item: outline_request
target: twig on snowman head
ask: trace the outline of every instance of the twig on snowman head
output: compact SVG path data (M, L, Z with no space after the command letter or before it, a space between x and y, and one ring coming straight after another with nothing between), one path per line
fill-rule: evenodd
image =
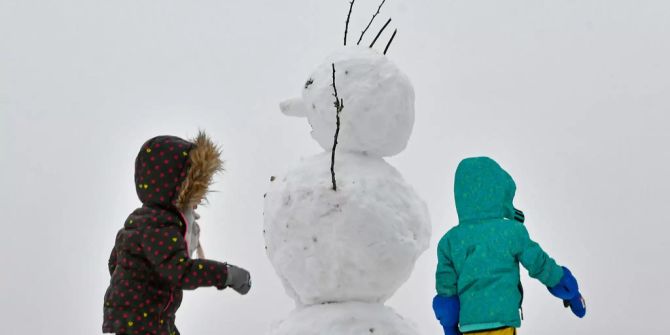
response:
M377 40L388 25L391 21L391 19L390 17L378 33L373 41L370 45L369 47L372 48L376 42Z
M347 41L348 27L352 10L355 0L353 0L350 2L350 6L346 21L345 25L344 42L344 46L348 45L347 44Z
M382 0L382 1L378 8L376 12L372 17L368 24L362 32L357 43L357 45L359 45L364 35L371 25L375 18L380 12L380 10L384 4L386 0Z
M383 54L386 55L387 52L393 40L396 35L397 31L397 29L395 29L394 32L391 37L384 50Z
M337 188L334 169L336 148L338 143L338 139L340 128L340 113L344 106L343 99L340 99L338 95L335 79L336 79L336 72L334 63L330 63L332 64L332 84L334 92L333 95L335 99L334 105L336 109L336 129L334 137L334 141L332 150L331 155L331 169L332 189L337 192Z

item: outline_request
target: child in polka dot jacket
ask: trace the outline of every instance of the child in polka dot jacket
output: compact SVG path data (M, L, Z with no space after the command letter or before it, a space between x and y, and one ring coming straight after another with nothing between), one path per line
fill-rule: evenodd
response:
M198 217L193 210L204 198L215 174L222 170L220 151L202 131L194 140L188 141L172 136L161 136L150 139L142 147L135 161L135 177L136 191L143 205L130 214L123 227L118 233L108 264L111 280L104 298L104 319L102 329L104 333L128 334L175 335L180 334L175 325L175 314L180 305L184 289L189 290L211 286L221 289L230 287L241 294L246 294L251 287L250 274L245 270L225 263L204 259L198 240L199 229L195 221ZM191 255L198 248L199 259L192 259Z

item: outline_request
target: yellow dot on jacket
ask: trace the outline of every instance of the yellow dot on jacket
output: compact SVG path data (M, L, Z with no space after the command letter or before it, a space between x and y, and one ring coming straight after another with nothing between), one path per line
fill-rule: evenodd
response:
M134 323L133 321L128 321L128 326L131 327L135 324Z
M172 240L175 244L176 243L178 239L175 237L173 237Z
M133 224L133 220L129 220L129 224Z
M143 314L144 318L148 317L148 313L144 312Z
M163 324L164 322L164 320L160 320L160 324Z
M204 267L203 264L198 264L198 267L201 271Z
M152 149L151 151L151 148L147 148L146 151L147 153L151 153Z
M183 152L182 153L183 156L188 156L188 152L185 151Z
M182 262L184 262L184 258L180 258L179 260L180 264Z
M144 189L148 189L149 185L148 184L144 184L143 187Z

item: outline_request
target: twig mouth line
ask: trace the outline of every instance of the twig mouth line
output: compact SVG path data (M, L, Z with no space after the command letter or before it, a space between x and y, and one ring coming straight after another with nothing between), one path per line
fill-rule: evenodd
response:
M335 158L336 148L338 143L338 139L340 130L340 113L344 106L343 99L339 98L336 85L336 75L335 64L331 62L332 68L332 84L334 92L333 95L335 99L334 105L336 109L336 130L334 135L334 139L333 146L331 154L331 168L330 166L332 186L333 191L337 191L337 187L334 168L335 162Z

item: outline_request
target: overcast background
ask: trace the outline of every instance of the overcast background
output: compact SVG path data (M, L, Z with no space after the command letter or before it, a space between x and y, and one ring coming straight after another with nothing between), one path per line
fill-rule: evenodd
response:
M257 1L101 0L0 0L0 200L2 241L0 247L0 324L6 334L100 334L103 294L108 284L107 259L117 233L128 213L139 205L132 180L134 158L144 140L162 133L190 137L203 127L223 146L227 171L217 182L208 207L200 208L203 245L208 257L245 266L255 279L252 292L243 298L231 290L204 289L187 292L176 322L183 334L261 334L293 308L265 254L262 233L263 196L271 175L278 175L301 157L321 151L311 138L306 120L282 116L277 103L298 93L311 70L341 44L348 1L272 0ZM579 280L588 304L587 318L579 320L522 270L526 293L522 334L625 334L667 330L668 290L670 158L670 1L567 0L470 0L466 1L388 0L367 39L391 16L399 32L388 54L412 79L416 93L416 124L407 150L389 160L428 203L433 223L432 245L418 261L412 277L388 302L398 313L416 322L424 335L441 333L430 306L434 291L435 246L442 234L457 222L452 190L454 170L462 157L489 154L511 173L518 185L516 205L526 212L529 232L559 263L568 265ZM352 18L350 40L354 41L380 2L357 0Z

